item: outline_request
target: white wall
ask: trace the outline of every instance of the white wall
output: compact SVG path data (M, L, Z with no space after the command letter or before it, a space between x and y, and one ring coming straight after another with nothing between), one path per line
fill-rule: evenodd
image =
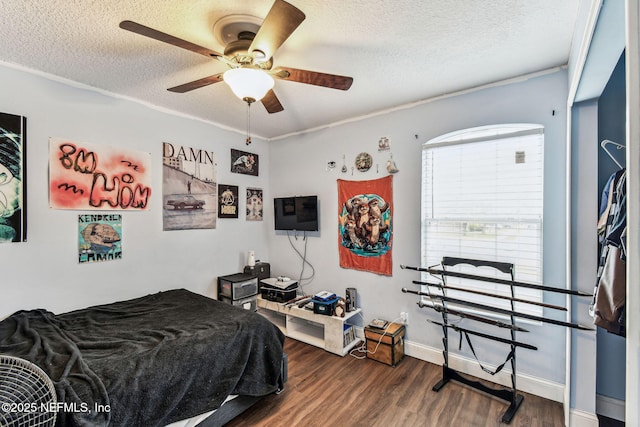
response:
M267 143L256 138L248 150L244 143L244 137L203 122L167 114L133 102L104 95L92 90L71 86L0 64L0 111L27 116L28 242L0 244L1 290L0 319L16 310L40 307L57 312L144 295L166 289L182 287L214 297L216 276L242 271L247 250L254 249L258 258L267 252L267 222L245 222L243 193L247 186L267 188L269 156ZM48 137L61 137L80 142L90 142L151 152L153 191L150 210L145 212L123 212L123 260L79 265L77 253L77 222L79 211L53 210L48 207ZM218 219L216 230L162 231L162 141L213 151L217 158L218 183L239 185L241 198L239 219ZM259 154L261 166L259 177L230 173L230 147Z
M407 341L437 349L441 349L441 329L424 321L427 317L437 318L430 310L417 308L415 296L401 293L401 287L411 287L411 281L419 278L415 272L399 269L400 264L420 265L420 249L421 143L448 132L483 125L514 122L539 123L545 126L545 176L544 281L549 285L565 288L565 208L566 110L567 84L565 70L530 79L453 96L307 134L270 142L271 175L269 184L273 196L284 196L318 194L321 206L321 221L319 237L308 237L308 260L315 268L315 280L305 288L306 294L326 289L343 295L345 287L357 287L366 323L376 317L395 319L401 311L409 311L410 324L407 330ZM392 155L400 170L393 178L394 201L393 277L339 268L337 245L337 179L362 180L386 176L385 164L390 154L377 152L377 141L384 136L390 137ZM518 355L518 372L564 384L565 360L565 331L562 326L530 325L532 333L526 335L526 341L540 348L537 352L520 351ZM272 232L274 237L270 239L270 260L273 273L298 277L301 263L286 237ZM350 168L356 155L364 151L374 155L374 165L368 172L362 173L356 170L352 177ZM489 359L499 365L507 354L499 347L498 354L489 354ZM555 294L545 296L549 302L564 305L564 297ZM341 174L342 154L346 154L348 174ZM326 171L327 161L337 161L337 169ZM556 312L545 312L548 317L564 318ZM297 248L303 247L300 239L294 242ZM478 347L488 346L478 340Z

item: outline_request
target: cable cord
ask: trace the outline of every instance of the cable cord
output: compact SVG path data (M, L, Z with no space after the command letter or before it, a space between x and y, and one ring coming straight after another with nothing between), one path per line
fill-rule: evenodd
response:
M299 275L298 282L299 286L303 293L305 293L303 286L312 282L315 275L315 269L311 263L306 259L307 255L307 246L308 242L306 232L306 230L303 235L304 247L304 253L301 253L299 249L295 245L291 239L291 235L289 231L287 231L287 235L289 242L291 246L299 257L301 258L302 262L301 270ZM311 275L307 277L303 277L306 264L311 268ZM308 281L307 283L303 283L303 281ZM296 241L297 239L297 233L296 235Z
M375 348L371 351L367 350L366 338L360 346L356 347L349 352L349 355L357 359L365 359L367 356L367 354L374 354L377 352L378 348L381 343L382 339L387 335L387 331L390 325L403 319L401 317L397 317L397 318L389 322L385 328L383 328L383 332L380 337L377 341ZM362 356L354 354L354 352L364 353L364 355ZM361 311L358 313L364 321L364 318Z

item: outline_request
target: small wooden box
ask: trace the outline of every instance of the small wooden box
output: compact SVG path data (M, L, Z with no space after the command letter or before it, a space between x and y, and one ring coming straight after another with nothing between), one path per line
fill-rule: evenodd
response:
M404 344L405 326L397 323L391 323L385 330L368 326L364 327L367 350L367 357L389 365L394 367L401 361L404 356Z

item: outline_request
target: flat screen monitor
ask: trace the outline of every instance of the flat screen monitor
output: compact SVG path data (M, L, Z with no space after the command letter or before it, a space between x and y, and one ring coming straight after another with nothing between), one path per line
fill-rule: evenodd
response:
M294 197L275 198L274 201L275 230L318 231L318 205L317 196L296 196Z

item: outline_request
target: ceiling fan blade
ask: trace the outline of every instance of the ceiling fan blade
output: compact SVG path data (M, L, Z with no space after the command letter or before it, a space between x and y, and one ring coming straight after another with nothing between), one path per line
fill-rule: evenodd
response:
M210 76L174 87L168 89L166 90L178 93L183 93L203 87L209 85L223 81L223 73L219 73L214 75Z
M315 85L330 88L342 90L348 90L351 86L354 78L350 77L330 74L286 67L279 67L272 74L274 77L286 80Z
M276 0L253 40L249 49L249 53L263 52L265 58L260 58L265 61L271 58L278 49L285 41L305 19L305 14L294 6L282 0ZM263 56L258 54L257 57Z
M201 54L208 57L217 57L222 56L220 53L173 36L132 21L126 20L119 24L120 28L157 40Z
M262 98L261 102L269 113L271 114L283 111L284 109L279 100L275 94L273 90L269 90L266 95Z

